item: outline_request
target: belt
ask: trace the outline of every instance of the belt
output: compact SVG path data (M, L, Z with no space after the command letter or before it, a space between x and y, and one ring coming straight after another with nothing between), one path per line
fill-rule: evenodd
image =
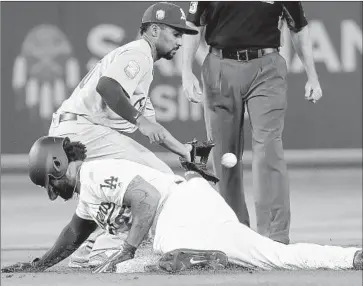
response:
M67 121L76 121L78 117L78 115L73 113L65 113L57 114L59 113L54 113L52 118L52 122L54 126L58 126L60 122Z
M214 47L210 47L210 53L211 53L221 58L226 58L235 60L240 61L247 61L258 58L271 53L278 52L279 50L278 48L274 48L252 49L233 49L229 48L223 49L219 49Z
M59 115L59 122L68 121L76 121L77 119L77 114L71 113L63 113Z

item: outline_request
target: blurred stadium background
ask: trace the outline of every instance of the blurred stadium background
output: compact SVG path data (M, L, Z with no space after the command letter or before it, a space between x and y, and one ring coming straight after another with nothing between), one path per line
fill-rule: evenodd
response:
M68 97L74 88L95 62L111 50L136 38L143 11L153 2L1 2L1 140L2 250L20 247L42 247L50 244L69 217L73 205L66 207L61 201L50 206L41 192L35 192L26 175L27 154L33 142L41 136L46 135L52 114L64 99ZM319 104L313 105L304 100L304 87L306 79L301 63L293 50L286 29L283 34L285 43L281 52L288 62L289 76L288 107L283 138L286 158L289 166L291 177L293 213L293 238L315 241L325 230L324 243L328 237L334 237L338 243L355 244L361 240L362 214L361 194L362 138L362 2L304 2L304 7L309 21L315 59L324 95ZM202 109L200 105L190 104L181 94L181 54L172 61L161 60L156 64L153 83L150 91L159 121L181 141L189 141L195 137L201 140L206 139ZM248 119L245 127L246 141L244 160L247 172L246 179L247 192L251 193L252 185L249 171L251 159L251 138ZM137 133L135 138L152 150L173 167L177 168L177 157L164 152L161 147L151 145ZM207 51L207 47L200 47L195 65L195 73L199 75L201 62ZM188 10L188 2L178 2L183 9ZM41 223L46 215L51 223ZM311 208L308 215L305 210L307 204ZM37 229L37 235L31 235L33 229ZM27 214L27 225L22 222ZM320 229L323 224L329 229Z

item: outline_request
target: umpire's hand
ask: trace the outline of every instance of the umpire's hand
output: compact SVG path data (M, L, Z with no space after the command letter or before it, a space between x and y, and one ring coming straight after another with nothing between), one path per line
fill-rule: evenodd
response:
M183 93L189 101L196 103L200 103L201 102L202 90L201 90L199 82L195 75L191 72L184 72L182 76Z
M308 80L305 86L305 99L313 103L316 103L322 96L322 89L321 89L319 81L316 79L312 80Z

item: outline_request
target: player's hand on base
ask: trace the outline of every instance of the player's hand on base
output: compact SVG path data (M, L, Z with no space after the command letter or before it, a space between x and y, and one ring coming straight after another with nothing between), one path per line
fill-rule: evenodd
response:
M21 262L1 268L1 273L14 273L31 272L40 272L40 269L38 269L31 264L33 263L22 263Z
M190 72L183 73L182 78L183 93L186 98L190 101L194 103L201 103L202 91L200 87L199 81L195 75L191 72Z
M155 143L159 144L163 143L166 137L165 128L158 123L154 122L153 122L149 120L143 116L140 116L137 121L137 125L139 130L143 135L147 136L152 144Z
M305 86L305 99L313 103L316 103L322 96L322 90L320 86L320 84L318 80L308 80Z

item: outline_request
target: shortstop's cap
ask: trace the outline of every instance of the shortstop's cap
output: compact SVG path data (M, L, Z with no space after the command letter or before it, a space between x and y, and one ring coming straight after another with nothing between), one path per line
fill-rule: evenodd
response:
M159 2L149 7L145 12L142 19L142 23L160 23L165 24L174 28L181 31L186 34L194 35L198 34L198 31L191 28L186 25L186 16L182 8L174 4L166 2Z

